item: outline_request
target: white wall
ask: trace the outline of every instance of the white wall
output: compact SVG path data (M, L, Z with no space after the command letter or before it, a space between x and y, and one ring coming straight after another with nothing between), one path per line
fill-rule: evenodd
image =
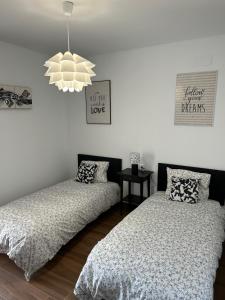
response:
M28 86L32 88L33 98L33 108L30 110L0 110L0 204L4 203L62 180L69 176L68 143L68 118L67 103L68 97L61 93L57 92L57 89L48 85L48 78L43 76L45 69L42 65L47 58L42 55L13 45L0 42L0 83L14 85Z
M129 166L128 157L130 151L140 151L143 155L145 167L156 171L158 162L176 163L221 169L225 169L225 84L225 35L212 38L189 41L97 56L90 59L96 64L97 80L110 79L112 86L112 125L86 125L85 99L84 93L70 95L59 93L56 88L48 85L48 79L43 76L45 69L42 65L47 57L23 48L0 42L0 83L30 86L33 92L33 108L29 110L0 110L0 204L4 203L65 179L76 171L76 153L83 153L112 156L123 158L123 167ZM214 127L174 126L175 86L176 74L180 72L192 72L206 70L219 70L219 75Z
M110 156L123 158L123 166L128 166L128 155L130 151L139 151L143 153L145 167L153 170L157 170L157 163L162 162L182 164L221 169L225 169L225 35L212 38L188 41L128 51L96 56L91 59L96 65L97 80L110 79L112 86L112 125L86 125L85 98L84 93L71 97L70 102L70 126L71 148L71 159L75 160L77 152ZM176 74L182 72L192 72L218 69L219 73L214 127L174 126L175 94Z

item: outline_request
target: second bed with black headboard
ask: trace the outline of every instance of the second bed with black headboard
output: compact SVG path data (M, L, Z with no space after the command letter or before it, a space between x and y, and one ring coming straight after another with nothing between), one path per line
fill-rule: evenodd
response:
M77 182L73 179L65 181L14 201L0 207L0 253L5 253L24 271L26 279L29 280L31 275L53 258L60 248L64 245L89 223L94 220L102 213L118 202L120 198L120 192L116 173L120 171L122 162L120 159L79 154L78 159L79 164L81 160L104 161L109 161L109 166L108 175L110 182L88 184Z
M222 243L224 239L225 211L221 206L224 200L225 172L200 168L167 164L158 164L158 191L145 201L121 222L100 242L92 250L76 284L74 292L78 299L92 299L94 294L95 299L184 299L213 300L213 286L219 259L222 252ZM174 169L182 169L211 174L211 181L209 195L213 200L200 201L195 204L183 203L169 200L165 193L167 185L167 167Z
M167 168L176 169L180 169L201 173L211 174L209 189L209 199L211 199L220 202L221 205L224 205L225 197L225 171L212 169L203 168L187 166L171 164L159 163L158 166L158 181L157 190L160 191L166 191L167 183Z

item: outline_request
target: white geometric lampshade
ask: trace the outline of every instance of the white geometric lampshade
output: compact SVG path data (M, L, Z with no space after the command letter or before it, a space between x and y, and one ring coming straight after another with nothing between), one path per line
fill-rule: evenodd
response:
M93 84L92 83L90 78L96 75L91 69L96 66L90 62L77 54L73 54L69 51L66 51L64 54L60 52L49 59L49 60L45 62L44 66L48 68L47 73L46 71L45 76L50 76L49 84L53 84L57 86L59 90L61 90L66 93L67 91L72 92L76 91L78 92L82 91L83 87Z
M133 164L139 164L140 162L140 153L136 152L131 152L129 156L130 158L130 163Z

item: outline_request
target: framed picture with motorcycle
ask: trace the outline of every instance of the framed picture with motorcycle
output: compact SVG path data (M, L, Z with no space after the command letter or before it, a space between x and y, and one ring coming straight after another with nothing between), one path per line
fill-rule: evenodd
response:
M0 84L0 109L28 109L32 108L32 93L31 88L27 87L18 86L6 85Z

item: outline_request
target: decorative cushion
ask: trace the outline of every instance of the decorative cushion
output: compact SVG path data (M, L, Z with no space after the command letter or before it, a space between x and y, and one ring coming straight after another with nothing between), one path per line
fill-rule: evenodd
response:
M107 175L108 168L109 166L109 162L105 161L83 161L90 164L94 164L98 167L97 168L94 178L94 182L97 183L103 183L108 182Z
M171 180L173 176L176 177L187 179L188 178L194 179L198 179L199 181L199 200L202 201L207 200L209 196L209 187L211 175L210 174L202 173L195 172L181 169L175 169L167 168L167 183L166 196L168 200L171 190L171 186L172 182Z
M198 202L199 198L199 179L193 179L187 178L187 179L176 177L173 176L171 181L172 181L171 189L169 197L169 200L183 202L189 203L193 204Z
M94 178L97 167L95 164L85 163L87 162L82 161L80 164L77 174L76 179L76 181L88 184L94 182Z

